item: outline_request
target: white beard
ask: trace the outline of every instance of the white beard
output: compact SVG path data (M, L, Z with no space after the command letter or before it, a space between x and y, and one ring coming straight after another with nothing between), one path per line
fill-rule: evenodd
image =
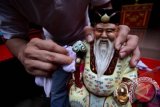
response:
M113 57L114 53L114 47L113 42L112 42L108 39L102 40L104 39L97 39L99 40L95 40L94 43L94 50L95 60L95 64L97 72L98 77L101 77L105 72L109 66L110 63Z

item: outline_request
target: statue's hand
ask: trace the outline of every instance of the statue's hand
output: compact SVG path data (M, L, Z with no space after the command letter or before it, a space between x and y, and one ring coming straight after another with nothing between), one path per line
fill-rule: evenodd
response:
M129 97L128 88L126 84L122 83L121 83L119 87L115 90L114 95L114 99L115 97L116 102L122 105L124 105L129 101Z

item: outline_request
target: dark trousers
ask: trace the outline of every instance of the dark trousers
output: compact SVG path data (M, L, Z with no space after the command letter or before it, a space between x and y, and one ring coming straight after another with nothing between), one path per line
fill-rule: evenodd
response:
M71 73L68 73L61 68L57 70L53 73L52 78L52 82L51 97L51 107L69 107L69 100L68 91L67 84L70 78Z

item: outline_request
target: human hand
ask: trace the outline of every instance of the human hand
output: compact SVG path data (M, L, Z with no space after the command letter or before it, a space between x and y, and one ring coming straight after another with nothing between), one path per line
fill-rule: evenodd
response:
M89 43L94 41L93 29L94 28L90 26L86 26L84 27L85 39L88 43L89 41Z
M138 38L139 40L138 36L134 35L132 35L128 34L130 30L130 28L128 26L124 25L119 25L119 30L118 35L115 41L115 47L117 50L121 50L119 52L120 57L123 58L130 54L132 54L131 60L130 61L130 65L131 67L135 67L138 62L140 58L140 51L138 45Z
M40 76L47 76L51 75L54 71L60 65L66 64L70 64L72 61L72 57L71 59L68 55L67 57L67 52L65 48L60 46L54 42L50 40L44 40L36 38L34 38L19 52L18 57L26 69L28 73L33 75Z

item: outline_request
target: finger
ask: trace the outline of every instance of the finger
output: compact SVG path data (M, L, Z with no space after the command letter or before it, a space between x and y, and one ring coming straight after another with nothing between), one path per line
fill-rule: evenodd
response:
M60 64L70 64L71 63L73 59L70 57L66 55L57 53L51 52L44 50L37 50L33 48L31 48L27 50L27 52L31 52L32 53L27 53L26 57L33 59L40 60L40 61L53 63Z
M47 57L47 59L54 63L64 65L69 64L74 60L70 57L62 54L56 53L52 53L51 55Z
M33 70L33 68L30 72L30 70L26 70L28 73L34 76L42 76L47 77L51 75L50 73L36 69Z
M115 47L117 50L121 50L120 49L122 45L127 39L128 34L130 30L128 26L124 25L119 25L119 28L118 35L115 41Z
M93 28L91 26L87 26L84 28L85 38L87 41L87 42L91 43L89 42L93 42L94 38L93 32Z
M24 63L26 65L27 69L33 72L34 69L37 69L41 71L45 71L49 73L53 72L56 68L57 70L57 65L56 64L48 63L37 60L33 60L29 59L30 60L25 60Z
M133 52L133 54L130 61L130 65L131 67L135 67L140 59L141 55L139 48L138 46Z
M67 54L68 53L65 48L61 46L50 40L44 40L37 38L35 38L31 40L30 45L36 46L38 48L42 50L46 50L59 53L63 54Z
M136 50L136 48L138 44L138 36L134 35L128 35L127 41L128 42L124 44L126 45L122 45L119 52L120 52L120 57L123 58L129 54L131 54L131 53L135 48Z

